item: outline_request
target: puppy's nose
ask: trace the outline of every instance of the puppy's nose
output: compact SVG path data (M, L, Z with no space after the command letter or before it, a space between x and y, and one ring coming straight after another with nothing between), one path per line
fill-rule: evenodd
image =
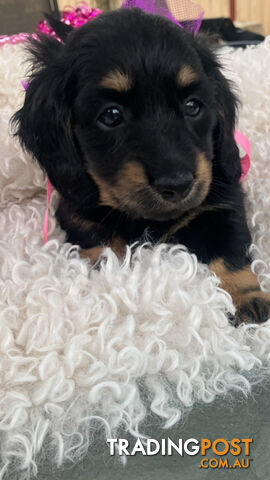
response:
M185 198L188 194L193 186L194 178L193 174L190 172L186 172L173 177L175 178L169 177L162 177L155 180L154 184L156 189L165 200L174 201Z

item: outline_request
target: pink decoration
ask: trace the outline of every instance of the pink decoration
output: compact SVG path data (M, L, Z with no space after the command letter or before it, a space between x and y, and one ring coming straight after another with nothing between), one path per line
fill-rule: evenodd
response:
M0 38L0 46L7 44L15 45L16 44L23 43L30 37L35 37L37 36L33 34L33 35L26 33L18 33L20 34L10 35L12 36L5 35L1 35Z
M197 4L189 0L175 0L170 4L171 10L168 7L166 0L123 0L122 8L129 8L136 7L148 13L159 15L168 19L180 27L195 35L198 33L202 20L205 11Z
M77 28L94 18L102 13L101 9L90 8L86 2L79 2L75 7L71 7L67 6L62 13L61 21L66 24L70 25L74 28ZM7 44L16 44L23 43L30 37L37 38L37 34L21 33L9 36L7 35L0 35L0 46ZM41 33L57 37L54 31L48 24L45 19L37 24L37 31Z
M235 130L234 134L234 138L237 144L243 148L245 152L245 156L241 158L241 168L242 172L240 180L242 181L244 179L248 172L250 168L251 160L251 152L250 143L247 137L241 132L237 130Z
M86 2L79 2L74 8L68 6L63 9L61 21L66 24L72 26L73 28L77 28L94 18L102 13L101 9L90 8ZM48 24L46 20L39 22L39 23L37 28L39 32L53 36L56 36L56 34L52 28Z
M25 80L22 80L21 83L25 91L27 90L29 82Z

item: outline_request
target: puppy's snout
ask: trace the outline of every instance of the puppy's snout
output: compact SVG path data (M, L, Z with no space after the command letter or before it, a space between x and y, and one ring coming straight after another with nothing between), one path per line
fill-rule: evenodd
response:
M194 175L190 172L186 172L173 177L175 178L167 177L162 177L155 180L154 185L156 189L159 193L165 200L172 201L176 201L182 199L186 197L190 191L193 185L194 181Z

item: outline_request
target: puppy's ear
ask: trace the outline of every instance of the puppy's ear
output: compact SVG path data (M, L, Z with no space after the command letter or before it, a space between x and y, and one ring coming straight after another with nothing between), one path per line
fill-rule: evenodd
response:
M73 29L73 27L62 22L51 15L47 13L44 13L45 17L49 24L60 39L64 42L66 41L67 37L69 34Z
M230 182L234 183L239 181L241 176L241 167L239 151L234 138L235 124L237 105L237 99L233 93L230 85L218 68L215 73L215 84L217 112L217 124L214 130L213 139L214 137L214 152L215 156L213 162L213 166L218 176L226 179Z
M52 184L60 193L66 199L75 207L90 208L95 206L98 198L97 188L84 167L83 157L76 142L73 131L72 120L72 105L76 88L76 79L71 76L70 69L66 68L66 63L63 57L65 47L58 41L48 37L43 37L38 41L32 41L30 49L33 60L33 72L30 78L23 107L14 115L12 121L15 126L17 134L23 147L33 155L47 174Z
M214 157L213 162L214 174L220 178L224 178L230 182L238 182L241 175L241 166L239 152L238 148L234 139L234 135L236 116L238 101L232 90L232 86L221 72L221 68L214 54L211 50L211 45L203 35L203 42L201 37L196 42L196 48L202 61L205 72L209 78L210 88L214 89L217 119L217 123L213 132L214 148Z

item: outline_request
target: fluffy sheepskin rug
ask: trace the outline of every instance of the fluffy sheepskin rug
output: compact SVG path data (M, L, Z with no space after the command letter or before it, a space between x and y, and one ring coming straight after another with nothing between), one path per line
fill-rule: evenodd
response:
M48 456L54 465L61 466L66 460L77 461L91 448L95 429L104 429L104 438L111 437L120 427L133 434L148 433L144 421L148 415L155 414L160 420L160 427L170 428L196 401L211 402L216 396L237 390L247 395L259 373L268 372L270 365L270 321L261 326L243 326L236 329L228 324L226 313L235 311L230 296L219 287L219 280L182 247L133 247L133 261L129 247L122 266L110 249L104 252L100 271L95 271L87 261L79 259L77 248L64 242L64 237L53 217L56 195L52 200L49 241L45 246L42 242L42 225L45 208L45 179L38 166L22 151L17 143L8 133L10 116L22 101L24 93L19 81L25 76L22 46L5 45L0 51L0 135L1 139L0 160L0 345L0 439L2 463L0 478L15 478L14 468L26 478L36 473L42 456ZM270 37L258 47L234 51L225 50L221 55L226 74L236 82L242 102L238 127L248 135L252 146L252 167L245 182L248 217L253 236L253 269L258 275L263 290L270 291L270 178L269 169L270 147Z

